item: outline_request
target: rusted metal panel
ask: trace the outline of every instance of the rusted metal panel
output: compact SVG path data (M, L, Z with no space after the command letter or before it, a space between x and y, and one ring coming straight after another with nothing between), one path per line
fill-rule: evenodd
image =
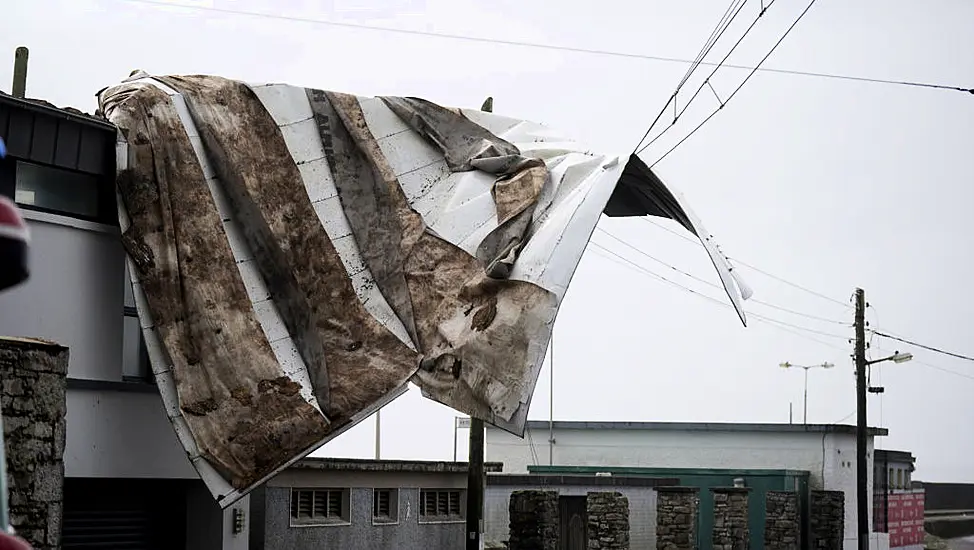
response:
M675 218L693 233L707 235L679 198L634 159L596 153L540 125L474 111L447 109L416 98L369 98L283 85L249 85L216 77L154 77L141 73L99 94L101 109L119 127L120 219L132 268L133 290L153 369L175 431L215 497L225 505L398 396L412 379L427 397L521 435L558 307L603 209L618 215L654 215ZM738 292L727 262L713 246L707 248L734 301ZM257 398L272 400L253 410ZM625 189L614 194L622 177Z

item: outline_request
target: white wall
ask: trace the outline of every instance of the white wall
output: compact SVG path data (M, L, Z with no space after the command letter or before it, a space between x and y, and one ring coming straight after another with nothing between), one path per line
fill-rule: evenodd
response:
M56 215L25 211L32 238L30 255L31 277L25 284L0 294L0 334L36 337L52 340L69 348L69 378L114 382L122 381L123 346L124 256L116 228ZM65 454L66 477L197 478L166 417L160 396L156 393L137 393L108 390L71 390L67 391L67 440Z
M856 443L854 434L817 432L773 431L747 432L742 431L621 429L560 429L555 427L554 464L562 466L604 466L662 468L765 469L788 469L809 471L811 489L842 490L845 494L845 525L846 549L855 549L857 536L856 475ZM505 473L525 473L529 464L547 465L549 431L545 429L527 430L523 439L497 429L487 429L485 460L503 462ZM868 449L868 490L870 506L870 527L872 523L872 437Z
M65 452L65 476L70 477L164 478L198 479L198 475L192 467L167 418L159 394L107 391L70 390L67 397L67 442Z

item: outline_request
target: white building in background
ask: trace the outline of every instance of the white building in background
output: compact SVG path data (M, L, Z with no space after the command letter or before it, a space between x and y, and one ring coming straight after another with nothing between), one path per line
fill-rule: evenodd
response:
M856 549L857 531L856 478L856 438L854 426L841 425L623 422L556 421L551 425L546 421L529 421L523 440L497 428L488 427L485 446L486 460L504 463L505 473L527 473L530 466L638 467L644 468L796 470L809 472L809 488L842 491L845 495L845 548ZM868 444L868 490L872 514L873 437L887 435L887 429L870 428ZM875 534L873 548L888 548L888 539L885 534Z

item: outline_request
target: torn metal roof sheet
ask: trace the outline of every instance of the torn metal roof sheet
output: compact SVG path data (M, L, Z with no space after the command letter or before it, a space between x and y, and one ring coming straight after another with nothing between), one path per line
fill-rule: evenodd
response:
M100 110L119 128L118 159L119 216L138 309L152 366L174 429L212 493L224 507L397 397L411 380L427 397L521 435L560 303L600 216L660 216L674 219L701 238L743 322L742 297L730 266L688 207L637 158L597 154L541 125L473 110L445 108L421 99L400 97L371 98L285 85L254 85L212 76L151 76L141 73L99 93Z

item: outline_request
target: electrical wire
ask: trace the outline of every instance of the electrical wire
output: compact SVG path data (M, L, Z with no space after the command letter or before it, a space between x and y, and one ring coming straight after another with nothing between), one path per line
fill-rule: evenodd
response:
M810 294L847 308L852 308L852 306L841 301L797 284L758 268L737 258L727 258L735 263L746 267L756 272ZM697 246L704 246L701 242L686 235L669 228L653 220L649 217L640 217L639 219Z
M643 274L677 287L684 291L714 303L722 307L731 308L731 305L722 301L674 282L654 272L595 242L590 242L594 248L593 252L622 266L634 269ZM850 351L846 348L840 347L832 343L821 340L798 331L811 331L805 327L792 326L799 330L795 330L788 327L792 325L785 324L778 320L761 316L751 313L750 315L756 320L776 329L810 341L825 347L845 353ZM974 376L925 362L914 359L914 363L962 378L974 380ZM833 423L840 423L855 414L854 412ZM828 336L839 338L846 338L829 334Z
M619 260L645 274L716 304L722 307L733 309L732 305L723 301L680 284L646 268L592 240L590 244L599 250ZM780 329L793 329L815 334L844 340L848 340L847 336L838 335L790 323L751 312L749 316ZM832 345L818 340L814 340L824 345ZM792 330L784 330L788 333Z
M533 42L476 37L445 33L392 28L362 24L330 21L303 17L272 14L206 6L180 5L161 0L118 0L129 3L188 10L277 20L400 34L489 44L493 44L613 57L685 64L692 64L693 60L679 58L597 49L546 44ZM762 72L863 82L965 92L974 94L974 88L902 80L865 77L806 71L725 64L724 67L745 70L758 70ZM715 63L700 61L698 65L715 66Z
M691 131L659 158L649 166L651 168L660 162L681 145L702 127L730 102L764 63L769 58L796 26L810 10L817 0L811 0L806 7L759 62L747 75L741 83L728 97L725 101L721 102L720 106L715 110Z
M728 8L707 40L688 70L682 78L674 91L634 148L633 154L638 154L643 141L649 136L670 105L673 104L675 111L677 97L682 88L726 31L746 4L748 0L734 0ZM676 122L676 115L673 124L667 127L660 135ZM733 8L739 3L737 10ZM762 14L764 9L762 6ZM726 57L721 62L725 61Z
M679 112L675 112L673 122L649 142L641 147L637 146L635 153L638 155L648 148L660 138L669 130L674 127L679 119L686 111L706 85L709 86L720 104L721 109L727 102L722 102L711 84L711 79L744 40L757 24L769 8L774 4L775 0L773 0L766 6L762 5L761 9L757 16L751 24L734 44L712 71L704 80ZM675 103L676 94L670 100ZM664 107L664 111L670 105L670 101ZM647 137L652 127L646 133ZM674 110L676 111L676 106L674 103Z
M923 344L904 338L896 336L883 332L875 330L870 330L871 333L877 336L893 340L920 348L937 353L968 361L974 362L974 357L949 351Z
M680 269L661 260L638 248L604 229L597 227L596 230L602 233L639 254L661 265L699 282L718 289L723 290L722 286L689 273ZM788 308L770 303L757 299L752 298L748 301L754 303L780 311L815 320L847 327L852 325L850 323L822 317L798 311Z

